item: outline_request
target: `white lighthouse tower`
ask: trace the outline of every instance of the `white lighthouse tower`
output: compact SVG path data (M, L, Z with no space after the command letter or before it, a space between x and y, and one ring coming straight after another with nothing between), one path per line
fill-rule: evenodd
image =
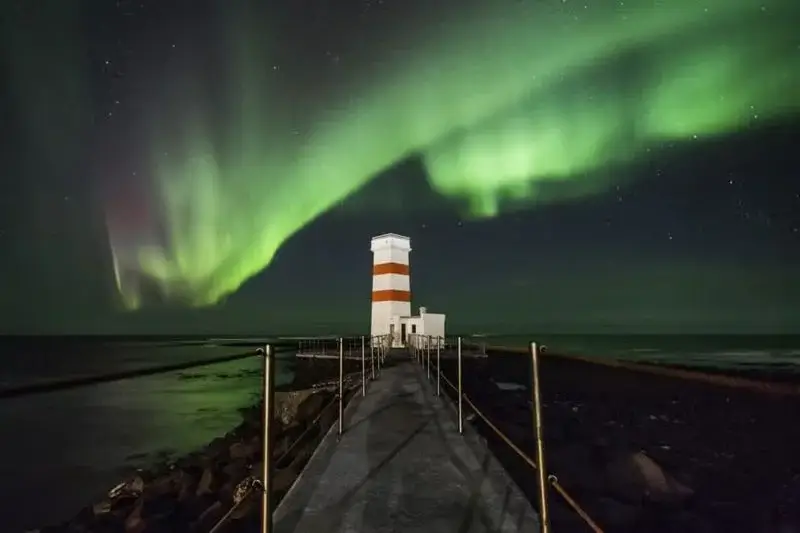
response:
M389 233L371 238L371 250L373 254L372 285L371 336L392 334L392 346L403 346L408 334L399 327L401 317L411 316L411 301L409 255L411 250L410 238L395 234Z

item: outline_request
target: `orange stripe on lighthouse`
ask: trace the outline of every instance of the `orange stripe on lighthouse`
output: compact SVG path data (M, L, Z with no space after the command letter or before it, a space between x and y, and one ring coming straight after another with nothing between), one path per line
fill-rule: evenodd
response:
M399 302L411 302L411 295L410 291L400 290L377 290L372 292L372 302L379 302L394 301Z
M391 274L410 275L410 269L408 264L397 263L393 262L385 263L377 264L373 265L373 275Z

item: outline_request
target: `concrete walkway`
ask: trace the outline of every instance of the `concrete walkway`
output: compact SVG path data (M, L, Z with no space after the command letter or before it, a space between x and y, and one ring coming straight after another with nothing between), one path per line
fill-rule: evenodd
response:
M345 411L345 433L339 438L336 424L324 439L301 476L274 513L274 532L279 533L362 532L366 533L403 532L460 533L538 531L538 515L470 426L465 422L463 435L459 435L456 416L447 399L435 397L435 382L432 388L419 366L411 362L403 362L384 369L379 379L369 384L366 397L358 396Z

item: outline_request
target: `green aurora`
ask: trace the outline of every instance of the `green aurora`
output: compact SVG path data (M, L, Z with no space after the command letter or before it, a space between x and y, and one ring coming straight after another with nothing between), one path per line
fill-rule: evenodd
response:
M287 119L285 96L271 81L268 43L239 19L229 18L226 45L230 53L225 123L214 120L202 100L183 96L165 112L150 116L153 179L167 238L130 243L109 230L119 292L127 308L134 309L144 304L137 277L154 279L165 296L195 306L214 305L238 289L244 282L268 266L282 244L316 218L340 204L383 171L410 157L422 157L432 189L467 206L471 217L494 217L511 201L532 206L555 198L539 189L544 182L559 182L571 199L602 192L609 186L606 169L657 156L662 143L723 136L771 121L789 119L800 111L800 58L796 27L800 5L790 0L747 0L671 1L631 0L624 2L491 2L414 25L414 31L386 37L366 54L380 61L363 60L342 68L327 97L305 109L301 119Z

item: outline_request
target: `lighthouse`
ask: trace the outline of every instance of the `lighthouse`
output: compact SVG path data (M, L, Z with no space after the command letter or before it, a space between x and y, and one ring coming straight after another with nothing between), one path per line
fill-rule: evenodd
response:
M371 336L390 335L392 347L402 347L406 345L409 334L426 335L444 337L445 315L428 313L424 307L420 309L420 316L412 316L411 305L410 265L409 260L411 249L410 238L392 233L388 233L371 238L371 249L373 256L372 283Z

